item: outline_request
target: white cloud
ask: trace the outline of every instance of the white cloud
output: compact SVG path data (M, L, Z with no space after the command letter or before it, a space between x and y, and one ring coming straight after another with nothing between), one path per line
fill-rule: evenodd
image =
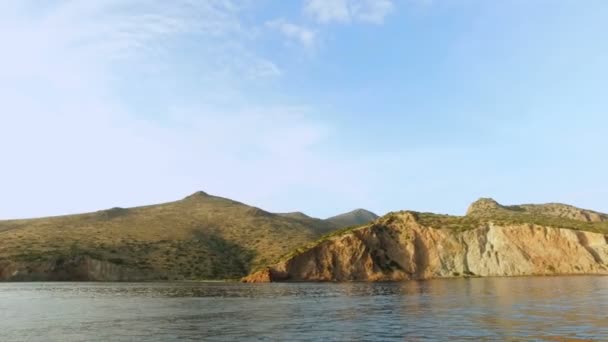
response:
M320 22L325 23L334 21L339 22L347 22L351 20L351 14L349 8L349 0L306 0L305 12L314 17Z
M364 0L362 1L353 1L351 9L352 16L357 19L362 21L371 23L380 24L384 22L384 18L393 11L394 7L392 0Z
M390 14L394 9L394 5L393 0L307 0L305 6L305 13L313 17L318 21L322 23L338 22L345 23L357 21L378 24L383 23L386 16Z
M266 23L266 26L272 29L278 30L280 32L288 38L296 41L303 46L310 49L314 47L316 43L316 32L310 29L291 23L284 19L275 19L277 20L270 21Z

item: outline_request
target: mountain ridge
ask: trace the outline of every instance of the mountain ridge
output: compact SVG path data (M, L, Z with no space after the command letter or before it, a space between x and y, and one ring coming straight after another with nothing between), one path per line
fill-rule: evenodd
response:
M558 217L586 222L604 222L608 221L608 214L586 209L579 208L571 205L556 202L540 204L502 205L492 198L482 198L472 203L469 207L466 215L484 215L491 214L496 211L525 212L529 214L533 214Z
M215 196L199 191L177 201L129 208L113 208L87 213L43 218L0 221L0 280L172 280L221 279L242 277L254 268L271 262L278 257L299 246L308 243L333 230L342 228L316 219L294 219L226 198Z

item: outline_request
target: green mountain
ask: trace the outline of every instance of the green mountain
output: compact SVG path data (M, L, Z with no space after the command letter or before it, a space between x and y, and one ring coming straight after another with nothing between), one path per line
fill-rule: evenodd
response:
M292 249L315 240L324 234L344 227L338 224L309 217L303 214L275 214L228 199L198 192L179 201L169 203L133 208L114 208L93 213L24 220L0 221L0 280L83 280L218 279L239 278L259 266L269 264Z

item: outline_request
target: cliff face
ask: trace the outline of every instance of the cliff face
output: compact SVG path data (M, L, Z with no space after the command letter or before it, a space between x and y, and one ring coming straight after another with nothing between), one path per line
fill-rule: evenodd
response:
M299 254L244 279L247 282L282 281L392 281L441 277L480 276L512 276L568 274L608 274L608 236L599 233L547 227L531 224L498 225L488 222L478 228L462 231L435 228L421 224L414 213L405 212L389 215L373 224L326 240Z

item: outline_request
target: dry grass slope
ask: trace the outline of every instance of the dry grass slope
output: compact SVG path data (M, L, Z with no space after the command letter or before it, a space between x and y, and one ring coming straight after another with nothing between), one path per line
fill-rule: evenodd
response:
M335 227L320 220L288 217L274 214L227 199L213 196L198 192L180 201L157 205L127 209L117 208L87 214L27 220L0 221L0 261L42 262L84 255L137 269L147 273L156 275L158 279L236 279L246 274L253 268L270 263L294 248L314 240Z

